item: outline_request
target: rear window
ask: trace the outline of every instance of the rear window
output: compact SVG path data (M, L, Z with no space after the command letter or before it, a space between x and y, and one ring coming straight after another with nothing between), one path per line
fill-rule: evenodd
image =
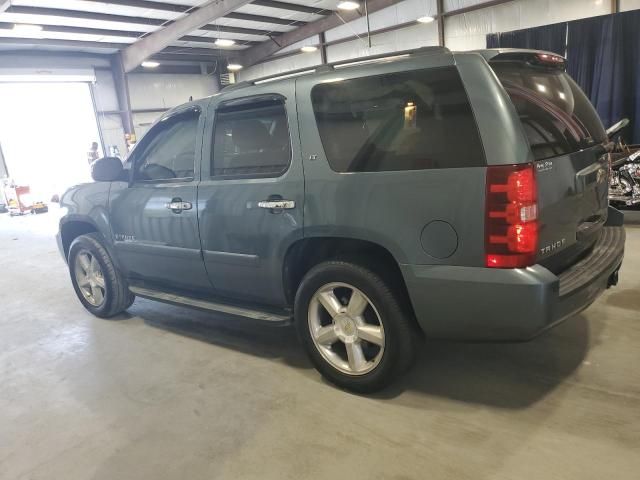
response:
M482 166L486 164L475 120L459 75L455 67L442 68L389 74L318 84L312 90L312 102L321 139L331 168L338 172L370 172Z
M514 63L492 63L492 67L511 98L520 118L525 133L529 141L534 156L538 160L573 153L604 141L606 134L597 113L586 96L569 75L563 71Z

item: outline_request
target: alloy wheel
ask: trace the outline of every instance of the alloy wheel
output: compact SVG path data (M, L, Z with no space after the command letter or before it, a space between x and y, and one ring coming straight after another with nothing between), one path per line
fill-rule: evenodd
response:
M332 283L322 286L312 297L309 305L308 320L311 337L317 349L324 359L341 372L350 375L363 375L373 370L379 363L383 356L385 347L385 333L381 318L373 303L363 292L351 285L344 283Z
M95 307L99 307L104 302L106 290L104 276L99 263L93 254L86 250L81 250L77 255L75 261L74 270L77 285L85 300Z

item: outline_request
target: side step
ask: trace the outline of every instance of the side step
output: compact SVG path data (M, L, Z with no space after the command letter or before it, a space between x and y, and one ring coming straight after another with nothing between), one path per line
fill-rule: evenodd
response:
M130 291L136 295L145 298L178 305L188 306L204 310L233 315L276 324L290 324L292 319L291 315L274 313L226 304L172 294L167 293L135 286L131 286Z

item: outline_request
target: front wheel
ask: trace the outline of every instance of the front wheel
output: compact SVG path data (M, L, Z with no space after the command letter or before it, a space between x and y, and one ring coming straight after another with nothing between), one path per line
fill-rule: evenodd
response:
M406 309L397 296L377 273L357 264L343 261L329 261L320 264L311 269L304 278L296 295L295 316L297 331L312 362L322 375L333 383L345 389L363 393L376 391L386 386L400 374L413 357L415 330Z
M69 252L68 263L73 286L80 301L89 312L101 318L108 318L124 311L133 303L135 297L129 290L128 285L121 273L119 272L102 242L101 236L95 232L77 237L72 243Z

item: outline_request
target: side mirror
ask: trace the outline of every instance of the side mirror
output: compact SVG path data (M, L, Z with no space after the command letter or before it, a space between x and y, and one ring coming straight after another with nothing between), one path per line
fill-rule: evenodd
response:
M94 161L91 165L91 175L93 179L98 182L111 182L123 178L123 166L121 160L115 157L104 157Z

